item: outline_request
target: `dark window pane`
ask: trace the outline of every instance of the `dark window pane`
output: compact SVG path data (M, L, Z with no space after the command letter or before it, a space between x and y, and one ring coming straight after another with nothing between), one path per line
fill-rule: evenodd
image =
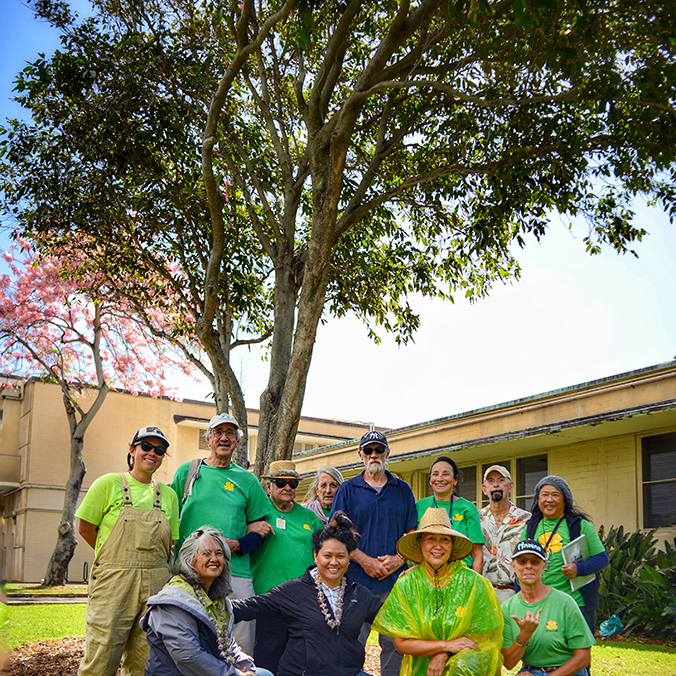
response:
M643 456L643 481L658 481L672 479L676 479L676 433L672 433L642 438Z
M538 482L548 474L547 454L543 455L526 457L517 459L516 464L517 465L516 478L517 499L516 504L523 509L530 510L535 489Z
M644 527L651 528L662 526L671 526L676 524L676 482L667 482L665 483L644 485Z
M468 467L464 467L460 469L461 477L459 483L456 487L456 494L470 501L476 505L476 492L477 482L476 478L477 470L476 466L472 466Z

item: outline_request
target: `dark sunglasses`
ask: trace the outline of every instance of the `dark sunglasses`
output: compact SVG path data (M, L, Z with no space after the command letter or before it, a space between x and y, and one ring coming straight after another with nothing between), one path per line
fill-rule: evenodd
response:
M141 449L145 452L149 452L153 450L157 456L164 456L167 451L166 447L162 445L154 445L147 441L143 441L140 443Z
M362 453L366 456L371 456L374 452L380 456L386 452L387 448L383 446L376 446L378 447L366 448L362 448Z
M287 484L291 488L295 490L299 484L299 480L295 479L274 479L273 482L277 488L284 488Z

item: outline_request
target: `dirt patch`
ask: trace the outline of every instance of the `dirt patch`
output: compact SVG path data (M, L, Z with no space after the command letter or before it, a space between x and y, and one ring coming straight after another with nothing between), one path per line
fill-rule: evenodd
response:
M43 641L25 645L10 652L11 666L10 675L15 676L76 676L84 650L84 636L74 638L67 638L55 641Z
M84 651L84 637L62 639L57 641L43 641L23 646L12 651L11 656L12 665L10 673L13 676L76 676L79 664ZM365 671L376 676L380 674L379 666L380 646L366 645Z

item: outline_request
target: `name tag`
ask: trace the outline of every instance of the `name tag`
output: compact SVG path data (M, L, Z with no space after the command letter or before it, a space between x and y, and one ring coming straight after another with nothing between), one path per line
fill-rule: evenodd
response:
M281 517L277 517L275 527L285 531L286 528L286 523L285 519Z

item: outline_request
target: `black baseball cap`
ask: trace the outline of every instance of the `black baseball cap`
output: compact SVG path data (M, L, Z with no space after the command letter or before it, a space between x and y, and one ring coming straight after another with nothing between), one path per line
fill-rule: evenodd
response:
M547 563L548 559L548 555L545 549L538 541L530 539L526 539L519 542L514 549L512 555L512 559L525 554L532 554L540 558Z
M360 451L366 445L374 443L379 444L383 446L388 447L388 443L386 438L384 434L375 430L373 430L364 434L361 438L359 446Z

